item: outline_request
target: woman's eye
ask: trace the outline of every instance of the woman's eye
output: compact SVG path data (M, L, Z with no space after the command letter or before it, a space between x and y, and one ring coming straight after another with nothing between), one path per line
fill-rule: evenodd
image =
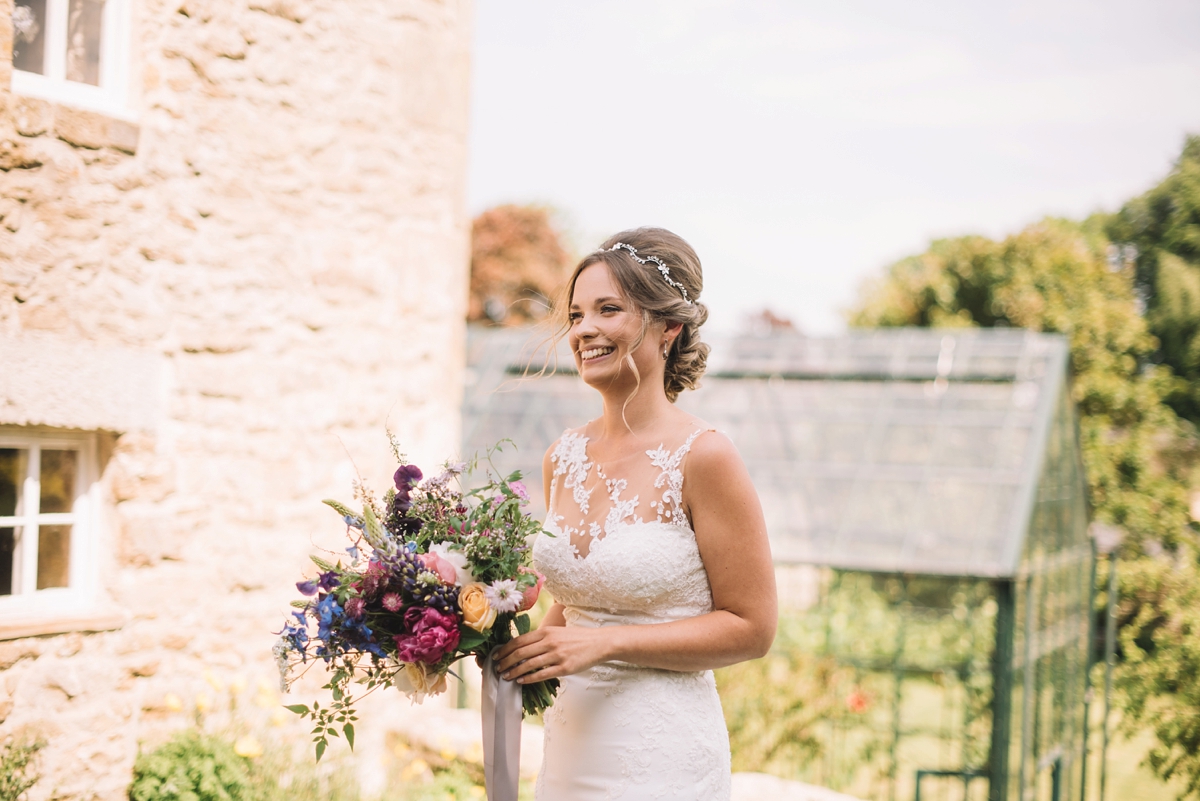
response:
M578 321L582 318L582 314L577 312L573 312L568 315L569 321L573 323Z
M618 312L622 310L618 307L609 305L603 307L602 311L606 313Z

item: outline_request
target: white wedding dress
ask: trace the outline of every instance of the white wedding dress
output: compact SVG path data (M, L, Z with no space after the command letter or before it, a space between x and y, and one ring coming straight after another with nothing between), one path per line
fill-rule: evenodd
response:
M689 522L682 508L683 460L702 428L673 450L660 447L607 467L589 461L586 436L565 432L553 454L554 472L545 532L534 541L533 562L555 600L564 606L567 626L596 626L663 623L712 612L711 587ZM727 732L712 672L681 672L647 668L612 661L564 678L553 706L546 712L544 757L536 788L537 801L595 801L669 799L680 801L728 801L730 794L730 756Z

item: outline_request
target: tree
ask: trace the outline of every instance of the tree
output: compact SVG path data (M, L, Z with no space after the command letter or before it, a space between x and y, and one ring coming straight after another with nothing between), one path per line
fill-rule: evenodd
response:
M1194 421L1200 421L1200 136L1194 135L1187 138L1182 152L1171 173L1157 186L1126 204L1107 226L1107 232L1114 242L1132 244L1136 249L1136 283L1146 305L1146 317L1151 333L1159 339L1158 360L1171 367L1178 378L1171 385L1167 400L1180 414Z
M553 224L551 210L538 206L501 205L482 212L473 222L468 321L508 325L519 325L536 321L546 314L550 300L567 276L571 258Z
M1121 546L1119 617L1122 660L1117 684L1127 702L1126 726L1149 725L1158 739L1147 761L1160 777L1184 776L1190 797L1200 798L1200 760L1195 756L1200 740L1200 624L1194 603L1200 583L1200 539L1187 507L1187 478L1197 452L1193 431L1165 402L1178 385L1169 368L1151 363L1159 345L1140 313L1133 266L1108 260L1107 218L1096 216L1082 223L1047 219L999 242L976 236L935 241L925 253L902 260L864 288L859 307L849 316L852 326L1015 327L1066 334L1070 343L1074 397L1079 410L1083 454L1095 518L1121 527L1128 533Z

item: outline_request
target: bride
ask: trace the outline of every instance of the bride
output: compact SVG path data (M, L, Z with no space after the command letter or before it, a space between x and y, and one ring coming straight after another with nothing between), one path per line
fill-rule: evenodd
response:
M496 655L497 670L503 678L523 683L558 677L562 682L556 702L546 714L544 760L536 788L539 801L599 801L603 799L671 799L705 801L730 798L730 762L728 736L711 670L766 654L777 626L774 574L761 507L744 464L730 440L672 403L683 389L694 388L704 370L708 349L697 337L708 310L699 302L703 279L697 255L683 239L664 229L643 228L618 234L581 262L570 278L558 312L582 380L603 396L603 416L560 436L542 462L548 513L544 532L534 542L533 559L555 601L539 629L514 639Z

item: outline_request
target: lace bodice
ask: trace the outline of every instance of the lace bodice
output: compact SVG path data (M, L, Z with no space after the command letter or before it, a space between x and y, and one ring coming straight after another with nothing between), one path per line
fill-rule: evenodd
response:
M665 444L603 466L588 455L588 439L579 432L566 432L551 455L553 472L546 532L536 538L533 549L534 566L546 576L546 588L563 607L567 626L595 626L665 623L713 611L711 590L695 537L683 505L684 460L695 439L706 429L698 429L671 450ZM536 791L537 801L645 801L656 798L677 801L727 801L730 797L730 760L727 734L712 673L659 670L609 661L564 678L555 703L546 713L544 760Z
M632 617L628 623L673 620L705 613L712 610L711 590L690 523L683 507L683 462L694 441L706 429L698 429L673 450L661 445L622 463L620 474L607 475L604 467L590 460L587 448L588 438L572 431L564 434L551 456L554 469L546 528L553 537L539 536L534 547L534 562L547 578L547 586L553 597L567 608L568 615L577 610Z

